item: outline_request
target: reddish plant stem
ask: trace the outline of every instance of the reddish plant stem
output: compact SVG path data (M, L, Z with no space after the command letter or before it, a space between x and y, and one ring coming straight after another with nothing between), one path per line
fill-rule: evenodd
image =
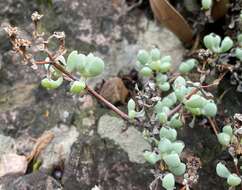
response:
M210 123L210 125L211 125L213 130L216 135L218 134L218 130L216 129L216 125L215 124L211 118L212 117L208 117L208 119Z
M167 117L169 118L170 117L181 109L183 104L181 103L179 104L168 113ZM191 93L186 96L186 97L188 100L191 96L199 91L199 89L194 89Z
M124 119L127 120L129 120L129 116L125 113L120 110L112 104L99 94L87 85L86 88L87 91L94 96L99 100L102 102L116 113Z
M235 168L236 172L238 175L239 176L240 176L240 172L238 167L239 166L234 163Z
M182 103L179 104L168 113L167 117L169 118L170 117L177 112L182 108Z
M168 117L170 117L177 112L182 108L182 103L179 104L173 109L168 113ZM208 118L208 119L211 125L213 130L216 135L218 134L218 131L216 126L213 120L209 117ZM188 94L186 98L188 99L193 95L199 91L199 89L195 89L189 94Z
M96 98L103 103L117 114L122 118L125 120L129 120L129 116L125 113L118 109L118 108L108 101L94 90L90 87L87 84L86 86L86 90L92 95ZM73 81L80 80L67 71L61 65L57 63L56 62L52 56L49 52L47 52L48 56L49 57L51 61L50 64L54 66L54 67L60 71L68 77Z
M52 62L50 61L37 61L33 64L39 65L50 64Z

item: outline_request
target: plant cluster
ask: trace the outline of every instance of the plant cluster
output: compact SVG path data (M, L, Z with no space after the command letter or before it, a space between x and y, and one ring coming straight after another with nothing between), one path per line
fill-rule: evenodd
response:
M73 50L68 56L66 60L64 56L66 52L64 40L66 36L61 32L56 32L48 37L38 31L38 22L42 16L35 12L31 17L35 27L32 41L23 38L19 36L18 29L10 26L6 28L8 34L14 50L22 56L24 61L31 64L32 68L37 69L41 65L46 71L46 76L41 80L41 85L49 90L59 88L65 79L70 82L70 92L77 94L81 93L85 91L91 94L118 114L124 119L134 123L145 120L143 132L145 139L151 143L153 148L144 152L144 159L159 170L157 179L161 179L162 185L166 190L171 190L175 188L175 183L178 176L183 179L181 185L188 190L193 184L197 182L197 177L191 176L197 174L198 167L192 168L191 163L185 161L182 156L185 149L185 145L183 141L177 140L178 132L184 126L194 127L196 124L196 119L206 119L209 123L219 142L222 146L227 148L232 158L237 169L236 173L230 172L228 168L223 163L219 162L216 168L217 174L221 177L226 178L229 186L234 187L242 183L238 167L239 158L242 152L241 143L241 125L236 124L224 126L221 133L218 133L214 118L218 111L217 104L214 96L209 92L209 88L217 86L225 74L223 73L215 80L209 84L206 83L206 76L207 70L210 65L217 67L216 61L225 54L230 54L238 61L242 61L242 36L240 33L235 44L231 38L227 36L223 38L213 33L204 37L203 41L210 57L203 62L199 59L195 58L189 58L185 60L180 64L177 72L172 72L172 60L170 56L162 56L159 48L154 48L149 51L144 50L140 50L137 55L137 66L140 73L145 79L143 87L143 91L137 88L137 96L129 100L127 106L128 110L128 114L121 111L89 87L87 83L88 79L100 75L104 69L104 60L91 54L85 55ZM35 54L29 50L34 45L40 48L38 50L46 55L43 60L37 60ZM53 39L57 40L60 44L55 51L51 51L49 47L49 42ZM200 78L199 82L191 79L190 74L194 71L198 71ZM210 9L212 5L212 1L202 1L204 9ZM239 69L232 65L225 71L233 73ZM192 175L190 169L194 171Z
M226 178L227 180L227 184L232 187L238 186L241 182L241 178L236 174L235 173L233 174L232 175L225 165L220 162L220 163L217 164L216 169L217 175L223 178Z
M205 47L209 53L209 57L206 57L206 62L205 67L208 71L211 67L217 71L225 73L229 72L231 77L230 81L232 85L237 85L237 91L241 92L242 90L242 80L241 82L242 76L241 68L242 52L242 33L238 32L236 37L232 39L231 37L227 36L225 36L222 40L222 37L214 33L210 33L210 34L204 36L203 41L203 43ZM238 17L238 24L242 22L242 17ZM198 56L196 57L200 57L198 51Z
M144 151L144 157L149 163L153 165L157 164L164 169L160 175L164 189L174 189L175 176L184 176L184 185L188 186L186 178L188 178L188 174L186 174L186 164L182 162L180 157L184 149L185 145L182 141L177 140L177 131L186 124L186 119L189 114L192 118L191 126L195 125L195 117L207 117L210 119L216 115L217 111L217 106L213 99L213 96L206 90L209 86L205 86L198 82L194 82L189 79L188 74L199 64L197 60L192 58L188 59L181 63L178 69L180 71L174 77L171 72L171 63L172 61L170 56L166 56L162 57L159 49L155 48L149 52L145 50L140 50L137 55L138 65L141 76L148 78L148 81L154 81L155 87L155 91L157 91L158 96L152 105L150 105L147 111L144 102L142 110L144 112L153 112L151 118L154 118L159 130L159 138L155 137L152 133L145 134L147 140L154 144L154 148L153 151ZM140 118L140 114L135 109L141 106L136 104L134 100L130 99L127 106L130 119ZM147 116L149 114L143 114L143 116ZM218 85L216 83L210 85Z
M149 119L153 118L158 125L159 133L159 138L149 132L144 133L146 139L154 145L153 151L144 151L144 157L150 164L158 166L161 170L160 177L162 181L162 186L167 190L175 188L176 176L184 176L183 185L188 189L192 184L188 182L189 177L187 173L187 168L186 163L182 163L181 156L186 144L177 140L177 130L186 125L186 120L189 114L192 119L190 126L195 126L195 118L207 117L219 142L223 147L227 147L233 159L238 173L233 173L228 170L225 165L220 162L217 164L216 171L219 176L227 179L227 183L231 188L241 184L241 179L238 167L238 156L241 152L241 126L234 129L229 123L222 128L222 132L218 133L212 118L216 116L218 110L213 95L206 90L211 86L217 86L221 78L209 85L204 85L200 82L194 82L189 79L189 73L200 65L199 61L193 58L187 59L181 63L175 76L171 72L171 60L170 56L166 56L162 57L158 49L156 48L148 52L145 50L140 50L137 56L139 72L143 77L148 78L148 83L154 80L155 91L158 91L159 97L156 97L154 103L148 106L144 103L137 105L133 99L130 99L128 103L128 111L130 119L140 118L140 114L134 110L138 107L142 107L142 112L154 112ZM212 52L213 56L218 56L227 52L235 45L231 38L227 36L221 41L221 37L215 34L210 34L204 37L204 44L207 49ZM150 114L143 114L144 117ZM238 43L240 38L238 35Z
M89 78L97 76L103 72L104 68L104 63L102 59L98 57L97 57L90 53L89 55L80 54L79 55L77 51L72 51L69 55L66 62L64 56L59 56L57 59L63 66L64 69L70 73L74 73L73 72L77 73L80 78L79 80L76 80L72 82L71 81L70 92L78 94L84 91L86 87L86 80ZM48 72L47 73L47 77L43 79L42 78L41 85L47 89L55 89L59 87L62 83L63 81L63 73L53 66L45 63L45 67ZM46 62L50 61L47 57Z
M9 25L4 28L9 37L10 41L15 52L22 56L22 60L25 64L29 64L35 70L40 69L40 66L46 70L46 75L41 81L42 86L49 90L58 88L63 82L65 80L70 82L70 92L76 94L80 93L84 91L91 94L121 117L126 120L128 120L128 115L120 110L96 92L87 84L87 80L91 78L99 75L103 72L104 68L104 61L100 58L90 53L87 55L82 54L77 51L72 51L68 56L66 61L64 56L67 51L65 47L65 36L64 32L55 32L49 36L44 33L39 31L39 23L43 15L39 14L38 12L34 12L31 16L34 28L31 38L27 39L21 35L21 31L17 28ZM39 57L43 57L43 59L39 61Z
M220 162L218 163L216 167L216 171L217 175L223 178L227 179L227 183L230 187L234 187L240 185L241 183L241 178L239 170L241 169L241 157L242 143L241 145L242 140L241 136L242 132L241 121L241 115L237 113L234 117L234 122L231 124L225 125L222 129L222 130L217 136L219 142L228 152L232 158L234 165L236 169L235 173L233 173L226 167L224 163Z
M233 42L231 38L227 36L226 36L222 41L220 36L213 33L210 34L205 36L203 40L205 47L214 53L224 53L231 49L233 46Z
M139 72L142 76L148 78L148 83L154 80L155 90L158 97L149 97L149 99L155 99L154 104L147 106L146 102L142 102L139 106L135 105L135 101L131 99L128 105L132 102L132 109L128 106L129 115L132 119L139 116L135 114L135 107L141 107L144 113L147 107L147 112L153 112L150 120L154 119L158 124L159 134L159 138L151 132L145 132L145 138L155 145L153 150L144 152L145 159L152 165L157 165L162 168L160 175L164 189L174 189L175 181L175 176L183 176L184 179L183 184L188 189L193 184L188 182L187 170L186 163L182 162L180 157L183 151L185 146L182 141L177 141L177 130L184 126L189 113L192 119L190 126L195 126L195 118L207 117L216 136L218 141L223 147L227 147L237 169L236 173L231 172L220 161L217 165L216 169L218 176L222 177L227 179L227 184L232 188L241 184L241 178L238 166L238 158L241 153L241 136L238 132L240 128L235 129L229 124L223 127L221 133L218 133L212 118L216 116L217 110L217 106L215 101L213 95L208 92L209 86L218 85L220 81L227 72L230 72L231 76L236 78L237 90L241 92L241 71L240 66L242 59L242 35L238 33L237 40L232 40L228 35L222 39L218 34L210 33L203 38L204 45L209 53L209 57L202 60L200 59L189 58L181 63L178 69L179 73L174 75L171 70L171 56L162 56L156 47L149 52L145 50L140 50L137 56ZM211 85L203 85L206 80L206 74L210 73L210 66L217 68L222 74ZM200 81L195 83L189 79L189 74L195 69L201 74ZM207 2L207 8L212 6L212 1L203 1L204 7ZM150 114L142 114L147 117ZM235 57L236 64L233 63Z

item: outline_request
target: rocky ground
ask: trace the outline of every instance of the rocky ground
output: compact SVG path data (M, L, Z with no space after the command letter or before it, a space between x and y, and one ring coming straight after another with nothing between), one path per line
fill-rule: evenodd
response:
M104 107L98 104L94 98L88 95L80 97L69 95L67 83L62 88L52 91L47 91L40 87L41 72L36 72L20 63L19 58L12 51L6 36L0 27L0 160L0 190L27 189L42 189L91 190L146 190L153 178L150 167L144 161L141 154L145 150L151 147L143 138L139 130L131 126L124 133L121 129L127 126L123 121ZM30 16L34 10L38 10L45 15L41 27L44 32L63 31L67 34L66 45L69 51L76 49L84 53L94 52L105 60L106 66L105 72L102 77L90 82L93 86L105 79L115 76L121 71L127 74L135 67L136 52L141 48L159 47L163 55L169 54L173 57L174 69L182 58L185 49L176 37L170 32L148 18L143 9L135 9L128 11L127 5L117 2L112 4L110 0L53 0L52 6L35 3L36 1L14 0L0 1L0 22L14 24L26 30L26 36L31 31ZM54 138L41 153L34 163L29 164L26 175L15 171L5 176L7 170L3 165L7 155L13 159L13 165L18 161L20 165L25 163L20 156L16 158L12 155L29 155L35 144L35 140L47 131L54 133ZM216 153L216 147L211 146L209 139L199 136L202 132L198 130L192 139L190 133L188 128L181 136L190 149L201 149L199 157L210 148ZM207 184L206 187L198 185L197 189L221 189L218 184L213 184L214 179L206 179L207 174L216 176L210 168L215 162L211 156L204 165L204 169L201 173L201 184ZM38 171L32 173L38 161L42 163ZM196 138L201 138L199 144Z

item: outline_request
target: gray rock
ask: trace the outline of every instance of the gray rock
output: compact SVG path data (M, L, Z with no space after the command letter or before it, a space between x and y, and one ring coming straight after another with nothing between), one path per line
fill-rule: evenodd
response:
M5 52L6 51L11 49L11 45L8 39L7 33L5 32L4 28L4 24L0 23L0 42L1 40L0 48L0 52L1 54ZM0 63L0 67L1 69L1 65ZM1 64L1 60L0 62Z
M67 163L68 161L71 150L71 147L73 144L77 139L79 135L79 134L75 127L73 126L69 128L69 127L65 125L61 125L58 127L54 127L56 128L51 129L55 136L53 140L50 143L43 151L38 158L38 159L42 161L41 169L47 170L47 171L51 172L53 168L63 162Z
M28 134L21 134L21 136L19 136L16 140L16 145L17 153L20 155L29 155L33 149L35 145L35 139L34 139Z
M9 0L6 2L0 1L0 7L1 11L0 15L1 21L11 21L11 23L14 23L23 24L28 21L29 21L23 14L23 9L26 15L27 14L31 14L31 13L37 6L36 7L36 2L27 2L23 0Z
M16 152L16 148L15 141L13 138L0 134L0 159L2 155L10 153L14 153Z
M63 0L59 0L53 1L53 11L49 11L46 7L37 5L33 3L28 4L22 0L17 0L16 2L10 1L7 5L3 4L0 4L0 8L3 7L3 13L11 15L12 16L8 18L11 22L13 18L19 18L13 21L28 30L30 29L27 21L31 14L30 12L23 13L13 9L15 4L21 8L30 7L28 10L35 10L36 6L39 8L44 15L42 27L47 31L52 32L58 30L66 32L66 43L68 49L76 49L82 53L86 53L94 52L105 60L106 68L102 76L96 78L89 82L93 85L102 80L100 79L106 79L117 74L121 70L128 72L130 69L136 66L136 55L139 49L143 48L146 49L156 46L160 47L162 55L170 54L174 60L174 68L181 61L184 49L181 43L173 33L165 29L161 25L157 25L154 21L149 20L142 11L137 10L129 14L125 11L125 4L120 6L118 10L107 0L100 0L98 5L95 0L81 0L83 1L71 0L67 1ZM4 14L0 14L0 18L5 18ZM2 6L7 6L7 9ZM19 16L24 13L24 16Z
M95 123L95 118L83 118L82 125L86 127L90 127L94 125Z
M135 27L131 32L130 30L130 35L134 35L135 43L130 43L126 37L121 35L121 40L117 41L113 40L108 46L109 51L106 55L99 52L96 53L105 59L105 69L103 75L97 78L102 78L106 79L110 77L118 74L121 70L127 73L132 69L137 67L137 59L136 57L139 50L142 49L150 50L151 48L156 47L160 48L162 56L169 55L172 57L172 65L175 70L182 61L185 50L178 38L171 32L165 28L163 28L159 25L158 25L153 21L149 21L144 15L140 15L140 19L136 21L139 23L137 24L142 26L142 29ZM91 80L92 85L99 81L96 77L95 80Z
M172 65L174 69L176 69L182 61L184 53L185 53L185 49L182 44L180 40L170 31L159 24L152 21L142 21L143 22L148 22L146 28L145 32L140 32L138 38L137 44L139 44L140 48L150 49L155 46L159 48L161 52L161 56L171 55L172 59ZM142 18L142 20L144 20L147 18Z
M122 130L125 125L124 121L120 118L114 117L107 115L105 115L100 118L98 125L98 132L102 138L107 138L114 141L117 145L119 145L124 151L128 153L129 158L131 162L141 163L145 163L145 161L143 155L144 150L150 150L151 148L150 144L143 138L142 133L138 131L138 130L131 126L129 126L127 130L124 132Z
M46 31L53 32L58 30L66 32L66 46L68 50L76 49L83 53L94 52L102 57L105 61L106 67L105 72L101 76L90 81L93 86L103 79L116 75L121 69L127 72L136 65L136 54L140 48L148 49L155 45L161 46L163 56L168 53L174 57L174 63L178 62L184 49L176 37L172 33L162 29L152 21L148 20L143 12L138 9L129 14L125 14L125 9L121 6L118 11L113 7L109 0L102 0L98 3L94 0L55 0L52 7L48 8L44 5L37 4L36 1L27 2L23 0L10 0L6 2L0 2L0 20L7 23L11 23L27 31L26 34L31 34L30 16L33 10L39 10L44 15L41 27ZM4 52L3 57L4 66L1 71L0 76L1 81L5 81L0 84L0 94L4 99L0 98L0 120L1 130L6 134L17 137L27 128L30 134L34 136L38 136L48 129L59 123L63 123L69 126L78 108L77 101L73 101L67 92L69 86L65 85L60 89L53 91L37 88L44 73L41 69L36 72L30 68L21 64L19 57L9 51L9 43L7 47L0 45L0 52ZM17 109L18 113L15 121L9 119L9 111L14 111ZM22 85L18 85L11 87L17 82ZM1 38L7 39L3 33ZM51 113L47 118L45 113ZM7 114L7 121L3 120Z
M27 169L28 165L28 164L27 160L25 156L21 156L14 154L10 153L12 154L7 154L1 155L0 164L0 177L11 175L24 175Z
M107 140L102 140L99 135L96 134L92 136L81 136L73 145L69 161L64 170L64 174L62 180L63 185L65 188L65 190L89 190L96 186L98 186L100 190L147 190L148 185L152 181L153 177L148 168L147 165L130 162L127 153L123 151L120 147L114 144L113 141Z
M0 71L2 67L3 66L2 55L0 53Z
M5 87L5 88L6 89L2 88L2 92L0 92L0 95L2 100L0 103L1 108L1 112L12 111L19 107L28 106L32 103L34 102L33 91L36 87L36 85L32 84L27 84L17 83L10 88L10 89Z
M18 177L17 178L14 176L9 176L8 178L4 178L0 179L0 189L3 190L47 190L62 190L63 188L61 185L61 184L51 177L43 173L39 172L35 172L24 176Z

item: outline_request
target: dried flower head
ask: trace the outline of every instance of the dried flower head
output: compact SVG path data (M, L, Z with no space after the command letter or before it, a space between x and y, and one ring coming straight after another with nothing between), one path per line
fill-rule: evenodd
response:
M193 156L188 156L187 159L187 184L189 184L189 186L192 186L192 184L196 184L198 180L199 176L198 173L198 169L200 169L202 165L200 158Z
M18 33L18 28L17 27L13 27L9 25L4 28L4 29L12 41L13 40L16 38L16 37Z
M23 39L19 38L15 40L15 47L17 47L21 49L24 49L31 46L31 41L30 41L26 39Z
M31 15L31 18L33 22L37 22L41 20L40 19L44 16L40 14L36 11Z
M53 37L59 39L60 39L60 40L65 38L65 33L63 32L54 32Z

